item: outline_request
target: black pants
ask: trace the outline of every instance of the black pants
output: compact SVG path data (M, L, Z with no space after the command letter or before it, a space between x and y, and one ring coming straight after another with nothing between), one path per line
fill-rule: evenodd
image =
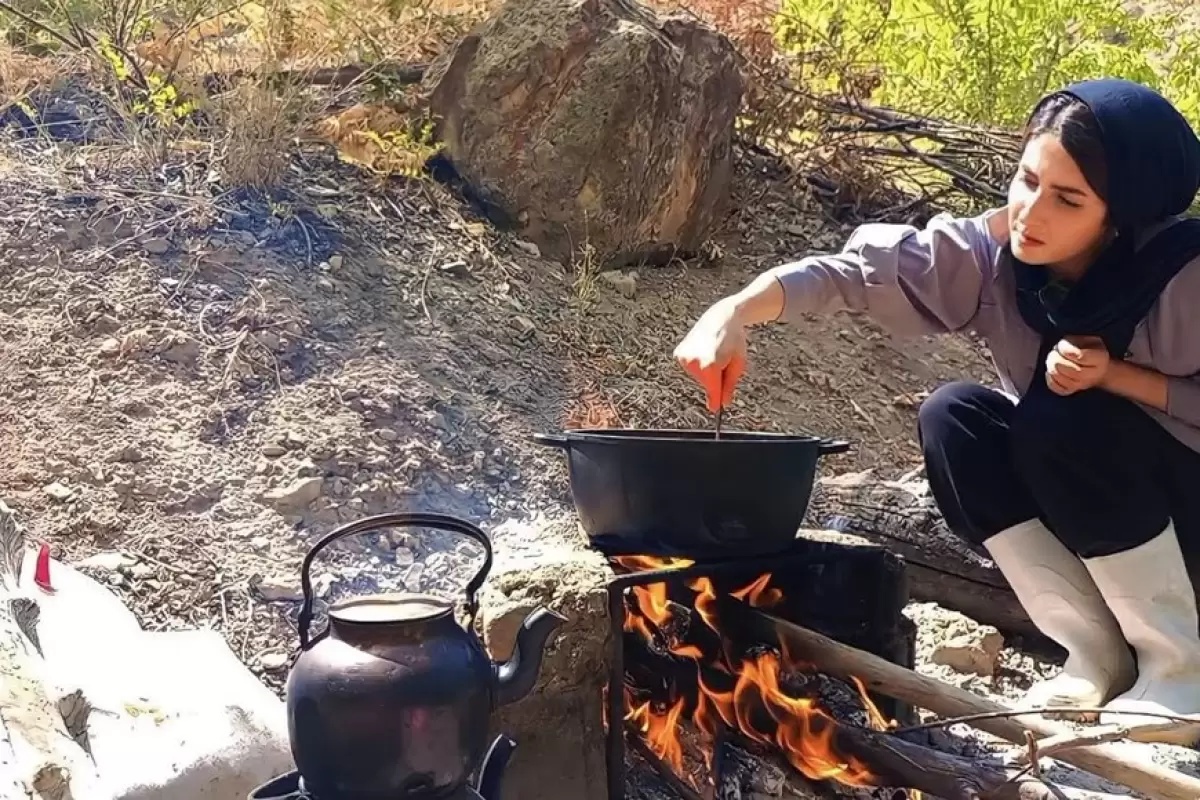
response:
M1037 517L1069 548L1084 558L1114 554L1144 544L1162 532L1172 519L1183 543L1187 532L1200 530L1200 455L1174 438L1134 403L1096 388L1063 397L1046 390L1032 390L1016 404L1003 395L977 384L953 383L939 388L921 405L918 428L931 490L951 530L977 545L1009 527Z

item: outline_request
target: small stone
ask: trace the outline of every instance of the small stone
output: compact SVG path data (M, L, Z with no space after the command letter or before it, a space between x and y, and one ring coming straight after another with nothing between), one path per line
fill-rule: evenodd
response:
M383 441L393 442L399 439L399 434L396 430L389 428L381 428L376 431L376 436Z
M517 248L530 255L536 257L540 257L541 255L540 248L534 243L520 239L515 239L513 243Z
M515 315L512 320L513 327L518 331L519 335L523 337L531 335L536 329L536 324L529 317L522 315Z
M107 338L100 344L99 353L103 356L112 357L120 354L121 348L121 342L115 338Z
M129 574L136 579L142 579L153 576L154 572L153 567L147 564L136 564L129 569Z
M317 285L323 290L329 292L334 292L335 287L332 281L324 277L317 278Z
M78 568L89 568L105 572L113 572L128 568L137 563L135 558L118 551L102 551L73 564Z
M143 453L135 447L131 445L127 445L113 453L110 459L111 462L124 463L136 463L142 461L145 457Z
M298 510L306 507L321 495L324 481L321 477L315 476L297 479L287 486L268 491L262 498L280 510Z
M460 259L445 263L440 266L440 270L444 273L456 278L464 278L470 275L467 263Z
M146 252L155 255L162 255L167 253L171 248L171 244L168 239L159 237L151 239L145 242L143 246Z
M268 444L263 447L261 451L264 456L268 458L277 458L283 456L288 452L287 448L279 444Z
M163 342L165 348L161 353L161 357L166 360L181 365L194 365L201 355L201 345L199 341L184 334L174 334Z
M344 257L341 255L334 255L329 258L329 263L331 270L336 271L342 268L344 261Z
M398 547L393 554L393 559L396 565L404 567L410 566L415 563L415 556L411 549L404 547Z
M322 598L328 597L336 580L332 574L328 573L322 573L313 581L313 589L316 596Z
M74 490L57 481L45 486L43 490L50 498L58 502L65 502L71 499L75 496Z
M271 576L261 579L253 586L263 598L269 602L302 600L303 595L298 577Z
M251 547L257 550L265 550L270 548L270 539L265 536L256 536L251 539L250 542Z
M607 284L617 290L620 294L631 298L635 296L636 292L636 274L632 273L627 274L617 270L611 270L600 273L599 278Z
M420 563L414 563L408 569L403 580L407 591L419 591L425 567Z
M285 668L289 662L289 657L285 652L279 651L273 651L259 655L259 662L264 670L273 671Z
M1004 645L1004 638L996 629L989 626L980 626L976 629L954 637L936 646L930 656L931 663L949 667L960 673L990 677L995 674L1000 653Z

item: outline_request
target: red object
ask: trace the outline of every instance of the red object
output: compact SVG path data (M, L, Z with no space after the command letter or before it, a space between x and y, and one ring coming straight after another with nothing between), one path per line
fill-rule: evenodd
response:
M43 590L47 592L53 592L54 590L50 580L50 549L48 545L43 543L40 548L35 565L34 582Z

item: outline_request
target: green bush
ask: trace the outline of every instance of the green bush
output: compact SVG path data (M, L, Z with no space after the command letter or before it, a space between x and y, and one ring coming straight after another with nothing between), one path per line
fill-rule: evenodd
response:
M1020 125L1037 99L1047 92L1077 79L1101 76L1120 76L1150 84L1172 99L1194 123L1200 120L1200 37L1171 17L1130 14L1119 0L784 0L775 24L779 44L801 64L802 78L811 87L830 92L857 94L876 103L956 121L1013 127Z

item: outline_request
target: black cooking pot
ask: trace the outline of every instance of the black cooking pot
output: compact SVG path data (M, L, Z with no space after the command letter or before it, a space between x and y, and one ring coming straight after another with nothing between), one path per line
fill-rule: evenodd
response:
M535 434L534 441L566 450L572 497L583 528L595 546L608 555L633 554L713 559L784 552L792 545L809 503L820 456L848 451L850 443L803 435L751 432L723 432L718 440L713 430L578 429L554 435Z

